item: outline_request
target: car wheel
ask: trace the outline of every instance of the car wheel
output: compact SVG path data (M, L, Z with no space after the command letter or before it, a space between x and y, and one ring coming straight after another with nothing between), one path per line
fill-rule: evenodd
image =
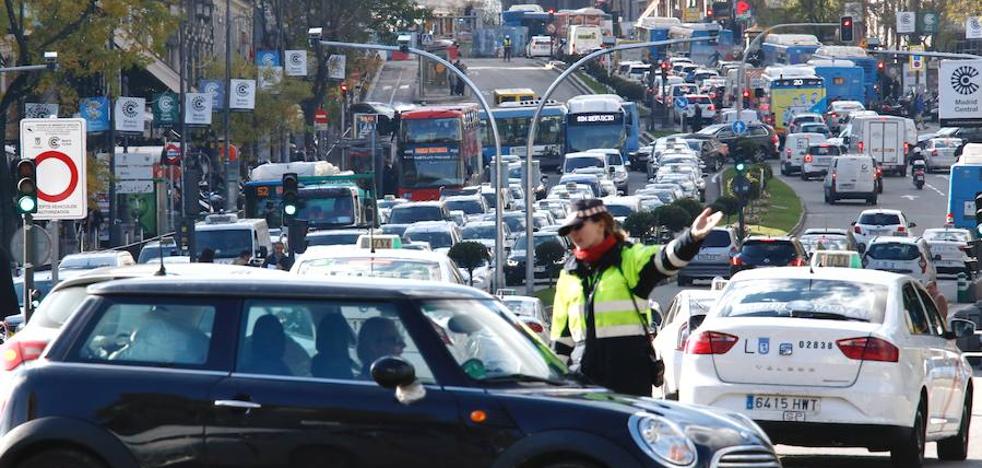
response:
M540 468L598 468L601 466L593 462L585 460L572 459L570 460L563 460L544 463L540 465L536 464L532 465Z
M970 390L965 401L958 434L952 437L938 441L937 446L938 458L942 460L962 461L967 458L969 443L970 422L972 415L972 395Z
M900 468L919 468L923 465L925 446L925 425L924 421L925 415L925 403L922 399L914 419L914 424L896 444L891 450L891 460L894 466Z
M824 193L824 201L826 204L830 204L830 199L828 191L826 190Z
M869 204L874 206L877 205L878 201L878 197L877 196L873 196L873 197L869 199Z
M54 449L50 450L45 450L32 456L17 464L17 468L104 468L105 464L88 454L77 450L65 449Z
M802 181L808 181L809 179L808 174L802 169L800 173L800 177Z
M781 175L788 176L790 172L787 165L786 164L782 164L780 170Z
M907 166L903 166L900 170L899 172L901 177L906 177L908 172L907 170Z

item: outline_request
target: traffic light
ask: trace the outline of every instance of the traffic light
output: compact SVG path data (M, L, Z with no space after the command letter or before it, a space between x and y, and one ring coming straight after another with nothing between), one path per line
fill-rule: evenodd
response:
M840 39L842 42L846 42L850 43L854 41L854 31L853 16L842 16L840 19Z
M308 220L300 220L294 219L289 222L287 237L289 248L291 253L296 253L301 254L305 252L307 247L307 237L309 225Z
M339 86L339 89L342 95L342 96L346 96L348 92L348 85L346 81L342 81Z
M877 68L879 72L883 72L885 68L885 61L881 60L877 62Z
M736 172L737 176L742 177L746 175L747 169L747 164L741 160L742 161L737 161L734 167Z
M295 173L285 173L282 177L282 204L281 202L283 225L290 225L290 221L294 220L299 210L299 192L298 194L299 184L298 175Z
M16 163L17 193L15 203L18 214L30 214L37 213L38 203L36 180L36 168L34 160L30 159L22 159Z

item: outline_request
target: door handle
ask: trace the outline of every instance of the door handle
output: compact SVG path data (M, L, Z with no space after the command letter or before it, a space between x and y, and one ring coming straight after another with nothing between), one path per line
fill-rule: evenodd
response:
M262 407L262 405L258 403L248 401L238 400L214 400L214 406L219 407L223 407L243 409L258 409Z

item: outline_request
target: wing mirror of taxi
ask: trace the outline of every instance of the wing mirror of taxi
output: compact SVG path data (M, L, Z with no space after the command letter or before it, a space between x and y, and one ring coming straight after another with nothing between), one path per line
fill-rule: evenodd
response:
M611 174L614 174L616 172L616 168L612 166L608 168L608 172Z
M951 331L945 333L945 338L950 339L966 338L975 335L976 327L975 323L969 320L957 318L954 318L949 321L949 327Z

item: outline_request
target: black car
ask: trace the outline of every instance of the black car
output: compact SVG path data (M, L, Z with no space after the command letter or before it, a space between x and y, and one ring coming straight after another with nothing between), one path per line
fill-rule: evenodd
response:
M779 148L780 138L771 126L761 123L751 123L744 134L739 137L732 131L730 124L718 124L709 126L696 133L714 137L727 146L729 156L734 158L741 157L746 160L759 162L769 158L774 159L779 157Z
M794 237L777 237L751 236L744 240L739 252L731 258L731 275L743 270L766 267L801 266L806 266L808 257L807 253L798 239Z
M561 236L556 232L534 232L533 241L537 254L541 245L548 243L556 244L566 253L561 257L550 264L537 255L533 269L534 278L544 278L557 277L571 249L571 245L566 237ZM527 238L523 232L517 239L508 257L504 268L506 284L511 285L524 283L526 276L526 256Z
M0 417L0 467L238 467L419 467L446 466L543 467L738 466L752 459L760 466L781 466L766 435L750 420L735 413L620 395L585 384L491 296L470 288L402 280L373 279L371 283L294 279L271 281L158 277L105 283L95 286L39 362L18 369L6 383Z

